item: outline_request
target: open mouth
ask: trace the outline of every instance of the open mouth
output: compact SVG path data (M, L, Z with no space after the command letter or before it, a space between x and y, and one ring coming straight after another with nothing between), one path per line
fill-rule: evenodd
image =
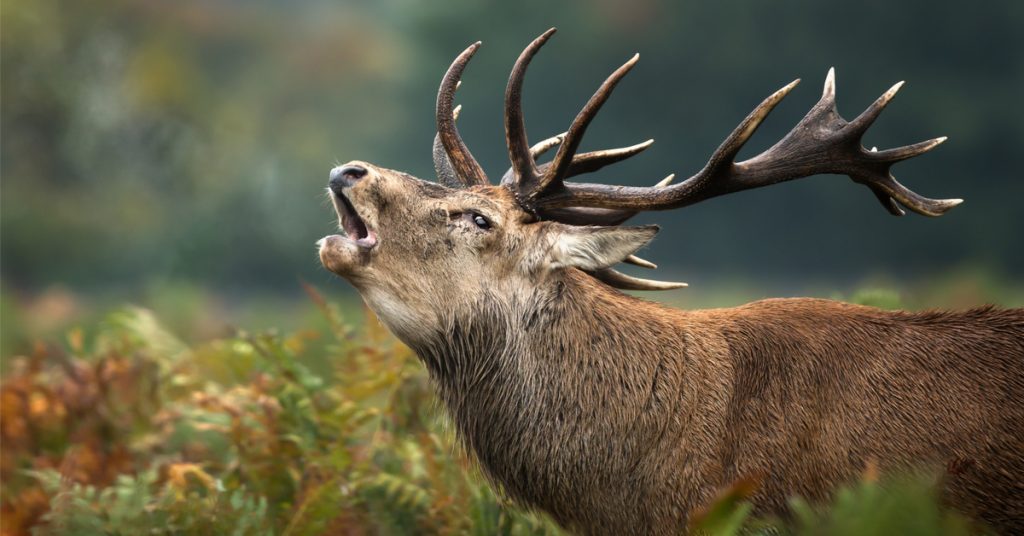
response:
M369 249L375 246L377 242L376 234L372 231L360 217L349 199L344 195L334 194L335 204L341 220L341 226L348 238L361 248Z

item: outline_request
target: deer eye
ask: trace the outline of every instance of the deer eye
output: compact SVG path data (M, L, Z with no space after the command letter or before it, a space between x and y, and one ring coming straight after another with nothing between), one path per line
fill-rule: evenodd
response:
M483 230L490 230L492 227L491 222L484 216L478 213L472 212L469 215L472 222L479 228Z

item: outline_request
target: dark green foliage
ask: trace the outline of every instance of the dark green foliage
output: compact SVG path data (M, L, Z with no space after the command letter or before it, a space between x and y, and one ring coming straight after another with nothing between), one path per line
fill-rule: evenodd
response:
M172 467L171 472L184 470L184 474L175 474L163 485L158 485L157 471L150 469L136 475L120 475L112 485L102 489L89 485L70 482L52 469L34 474L47 493L51 494L50 511L42 517L40 526L32 530L36 535L61 534L90 536L94 535L179 534L274 535L273 520L269 518L266 498L249 496L242 486L229 491L197 467Z
M885 535L918 536L963 536L986 533L984 528L970 523L966 518L939 505L936 479L921 475L893 478L880 483L876 475L866 474L860 482L838 489L830 503L823 505L812 505L797 496L790 500L790 521L750 518L751 507L743 499L753 489L741 489L751 483L742 484L724 493L718 502L691 523L691 531L695 533L721 536L749 535L838 536Z
M815 508L798 498L791 500L790 505L795 518L794 533L802 535L857 536L867 534L898 534L906 536L947 536L975 534L980 530L976 527L972 528L965 518L939 507L935 478L907 477L881 485L872 478L866 478L858 484L838 490L828 509Z

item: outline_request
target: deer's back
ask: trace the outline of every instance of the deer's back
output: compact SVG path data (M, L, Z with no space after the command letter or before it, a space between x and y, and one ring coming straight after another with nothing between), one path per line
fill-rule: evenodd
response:
M711 354L703 357L724 377L725 395L704 398L711 407L702 408L715 422L706 429L720 431L720 437L705 437L708 481L724 485L744 477L763 477L762 487L755 499L761 509L781 510L788 495L797 493L813 499L822 498L838 484L854 478L875 462L883 469L926 465L934 469L955 468L947 477L949 502L999 525L1024 516L1024 309L1002 310L989 307L960 312L893 312L822 300L790 299L761 301L735 309L710 311L698 316L696 339L715 338L727 349L726 359ZM700 344L689 347L701 353Z

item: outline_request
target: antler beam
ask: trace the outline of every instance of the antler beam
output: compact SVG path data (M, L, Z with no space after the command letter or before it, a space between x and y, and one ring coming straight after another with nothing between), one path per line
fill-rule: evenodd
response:
M743 162L733 162L736 155L767 115L800 81L790 83L767 98L747 116L714 153L702 170L682 183L666 188L629 187L579 183L564 183L562 189L537 200L539 209L573 206L644 211L680 208L712 197L818 174L844 174L871 189L890 213L903 216L902 206L923 215L938 216L961 203L961 199L931 199L919 195L897 182L890 172L891 165L931 150L947 138L942 137L911 145L882 151L864 149L861 143L864 133L903 84L896 84L853 121L846 122L836 110L834 69L829 69L821 99L788 134L768 150Z

